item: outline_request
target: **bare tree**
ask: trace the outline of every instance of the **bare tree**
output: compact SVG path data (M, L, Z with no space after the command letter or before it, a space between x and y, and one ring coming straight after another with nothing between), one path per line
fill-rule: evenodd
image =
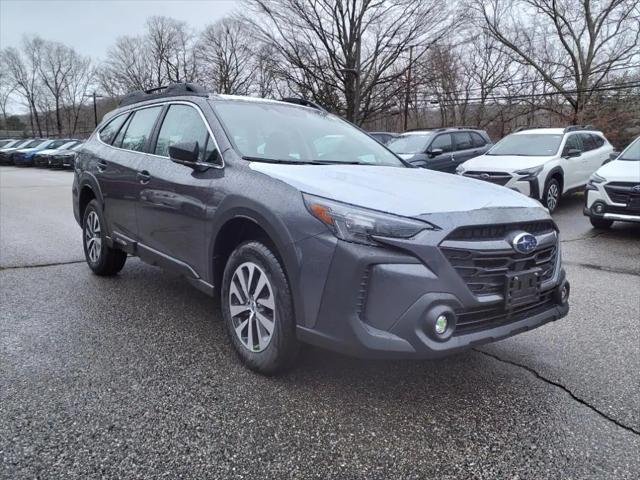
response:
M611 73L638 60L638 42L640 38L640 19L637 0L474 0L473 5L478 14L483 28L498 41L521 62L535 70L542 80L558 92L570 107L570 120L575 123L582 121L585 107L602 86L610 81Z
M194 36L189 30L186 23L169 17L161 16L152 16L146 21L147 32L145 36L149 47L148 55L150 55L153 66L156 86L160 86L168 82L189 82L194 80L196 75L196 61L194 47Z
M63 99L66 111L67 123L67 131L72 135L77 132L79 115L82 109L84 100L87 95L90 86L93 82L95 78L95 73L89 58L78 57L73 63L73 67L67 76L67 80L63 95Z
M2 115L4 128L6 129L8 117L7 110L9 101L14 93L16 88L15 84L12 82L4 68L0 68L0 112ZM4 65L3 52L0 51L0 67Z
M21 50L10 46L4 50L2 57L3 63L2 67L5 71L11 83L15 85L16 90L23 98L28 108L29 108L32 131L38 131L39 136L42 136L42 128L38 111L38 96L41 91L39 83L40 81L39 71L43 44L43 40L37 37L30 38L24 37Z
M349 120L360 124L386 109L403 84L399 81L406 71L406 57L411 46L417 43L423 51L447 32L449 25L447 3L435 0L244 0L256 16L249 19L262 39L276 48L282 63L281 74L295 92L308 95L313 99L344 115Z
M106 59L97 72L98 81L106 93L111 96L121 96L132 90L145 90L158 86L155 67L149 55L149 46L145 37L140 36L136 37L125 36L117 39L115 45L108 50Z
M254 75L257 71L256 62L260 60L257 54L256 42L252 41L250 33L242 21L232 18L225 18L211 25L207 26L200 36L198 52L202 77L209 83L213 84L214 90L221 93L246 95L250 93L254 82Z

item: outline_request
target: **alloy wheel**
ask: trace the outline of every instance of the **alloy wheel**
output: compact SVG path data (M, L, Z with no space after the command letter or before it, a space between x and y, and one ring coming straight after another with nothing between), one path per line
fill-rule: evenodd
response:
M558 201L559 193L559 189L557 184L553 183L549 187L547 194L547 208L551 211L553 211L557 205Z
M99 260L101 252L101 230L99 218L95 211L91 211L87 216L85 230L85 242L87 251L89 258L92 263L97 263Z
M256 264L252 262L245 262L236 268L231 279L228 302L233 328L242 345L251 352L260 352L266 349L273 336L276 318L275 299L270 281L265 272Z

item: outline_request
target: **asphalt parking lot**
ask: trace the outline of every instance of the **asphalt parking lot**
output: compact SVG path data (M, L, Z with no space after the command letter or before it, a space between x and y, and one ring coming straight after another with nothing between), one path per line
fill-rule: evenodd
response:
M607 233L591 230L579 196L567 199L554 216L561 229L564 262L573 287L570 316L531 332L443 360L428 362L374 362L357 360L316 349L305 349L297 369L280 378L264 378L241 367L226 340L216 303L178 277L130 258L121 274L114 278L96 278L84 264L80 232L71 212L71 172L0 167L0 478L337 478L341 479L498 478L640 478L640 226L617 225Z

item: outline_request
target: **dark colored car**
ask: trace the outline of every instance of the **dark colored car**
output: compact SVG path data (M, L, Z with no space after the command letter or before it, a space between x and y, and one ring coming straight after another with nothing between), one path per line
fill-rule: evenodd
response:
M393 139L398 137L399 135L398 133L388 132L369 132L369 135L381 143L386 145L388 143Z
M66 149L60 149L55 153L49 156L49 166L53 168L73 168L75 164L75 158L78 152L84 144L83 142L79 142L70 148Z
M5 148L9 148L14 144L18 142L18 140L12 139L3 139L1 140L0 141L0 149Z
M17 150L11 154L11 159L14 165L19 166L34 166L34 156L40 151L48 148L58 140L44 139L38 139Z
M10 145L7 145L0 149L0 164L12 164L13 162L11 157L13 153L19 149L24 147L28 145L34 141L34 139L21 139Z
M114 275L122 269L129 254L182 275L203 292L219 295L224 325L239 357L252 369L270 374L291 365L302 342L364 357L431 358L501 339L561 318L568 313L569 286L562 267L557 227L540 203L502 187L462 177L411 167L361 130L307 101L279 101L211 94L192 84L175 84L158 93L138 92L125 97L119 108L107 115L77 155L72 192L75 218L80 225L87 264L97 275Z
M457 166L470 159L483 154L493 145L485 130L458 127L453 128L442 128L431 130L420 130L405 132L388 143L387 147L404 159L416 166L451 173L455 173Z
M37 167L46 167L51 166L51 157L62 151L65 151L77 145L81 141L73 139L59 139L50 144L46 149L38 151L33 158L33 164Z

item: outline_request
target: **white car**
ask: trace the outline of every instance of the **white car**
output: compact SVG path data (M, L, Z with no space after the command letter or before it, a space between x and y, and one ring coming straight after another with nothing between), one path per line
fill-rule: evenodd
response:
M594 173L587 184L585 194L585 204L584 213L589 217L593 226L597 228L609 228L614 221L633 222L640 222L640 136L628 146L616 159L603 166Z
M572 126L565 128L534 128L518 131L502 139L487 152L464 163L457 168L457 173L469 177L487 181L504 186L540 201L551 213L555 210L562 195L582 189L594 172L608 160L614 149L601 132L595 130L588 126Z

